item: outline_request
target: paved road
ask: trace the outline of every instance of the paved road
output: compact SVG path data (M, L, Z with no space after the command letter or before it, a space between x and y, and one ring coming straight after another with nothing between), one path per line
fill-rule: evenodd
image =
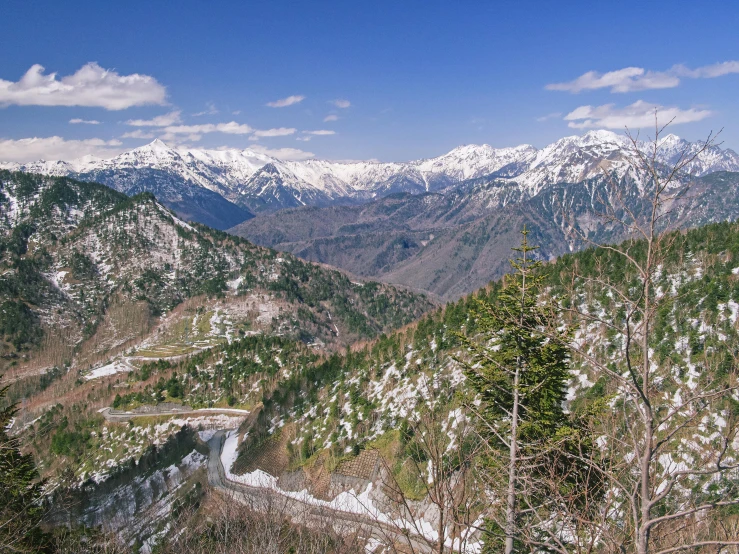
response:
M99 411L107 421L116 422L124 422L137 417L152 417L174 415L202 415L204 416L216 414L249 416L250 412L245 410L232 409L226 408L190 409L176 409L148 412L142 412L118 411L108 407L100 410Z
M228 497L257 511L270 512L290 517L295 522L310 525L325 525L328 521L339 534L350 534L360 528L360 534L366 538L373 538L384 544L394 540L399 544L410 544L414 553L432 554L437 551L424 540L413 533L404 534L396 527L376 520L370 517L323 506L318 506L281 494L273 489L251 486L235 482L227 479L221 458L225 435L228 430L218 430L208 442L210 451L207 469L208 481L211 487ZM144 417L174 415L202 415L215 414L250 415L247 411L232 409L174 409L158 412L140 413L116 411L109 407L99 410L106 420L114 422L124 422L136 417Z
M404 535L397 527L380 522L368 516L364 516L327 507L314 505L282 494L272 489L259 487L254 487L228 480L221 461L221 456L226 430L219 430L209 441L210 454L208 462L208 481L211 487L232 499L259 511L266 511L289 516L294 522L310 525L331 523L337 532L345 534L355 531L359 527L363 537L376 539L382 543L395 540L399 544L410 544L415 553L432 554L436 551L421 538L412 534Z

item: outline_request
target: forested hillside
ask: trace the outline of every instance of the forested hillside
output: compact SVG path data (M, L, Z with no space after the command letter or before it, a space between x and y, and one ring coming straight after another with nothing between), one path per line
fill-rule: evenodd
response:
M77 518L88 525L109 527L122 516L115 504L108 505L107 494L117 486L153 487L141 503L135 503L131 517L161 501L170 511L174 498L161 498L168 488L195 483L206 447L196 434L174 447L168 439L181 428L155 417L126 433L104 420L98 410L109 405L122 410L168 401L171 405L226 409L197 416L192 426L238 424L247 409L252 409L279 378L357 340L368 339L411 322L433 306L425 297L377 283L354 281L341 272L296 259L199 225L191 225L177 218L150 194L128 197L102 185L69 179L0 171L0 211L2 274L0 280L3 406L17 406L3 416L10 426L11 442L31 453L49 491L61 487L53 512L43 516L48 523ZM81 495L73 516L55 511L66 505L64 489L71 484L79 487L68 492ZM154 532L160 520L151 528L132 530L131 541ZM173 463L182 470L175 479L162 470ZM33 481L33 461L27 475Z
M70 179L4 172L0 176L3 197L1 205L3 270L0 293L4 307L1 321L6 365L30 364L40 370L66 366L85 369L120 351L136 349L154 327L186 351L239 334L256 332L265 327L287 333L307 343L346 344L410 322L431 306L423 297L374 283L351 282L347 276L252 244L202 226L192 226L176 218L148 193L130 198L101 185L82 183ZM184 315L176 310L186 299L202 297L198 303L187 304ZM161 342L155 336L144 346L149 349Z
M264 397L258 425L245 437L234 472L289 472L301 467L311 488L309 475L334 468L366 451L378 450L388 460L389 482L410 502L432 495L438 479L458 479L463 466L487 459L472 431L482 397L468 384L478 340L496 342L496 332L486 322L486 310L498 311L505 279L423 318L418 324L381 338L344 356L335 356L312 367L307 373L294 373ZM739 404L736 355L739 350L739 224L723 223L665 236L665 255L654 269L654 326L649 330L650 402L662 423L653 430L657 451L649 460L654 511L687 514L680 518L657 520L652 544L662 547L719 537L731 541L739 485L735 469L739 452L736 432ZM628 388L627 350L637 366L643 359L634 345L640 333L624 333L640 322L629 308L638 300L640 275L626 257L603 247L567 255L536 270L543 280L541 293L556 303L557 322L571 329L571 361L562 393L565 404L561 433L576 433L567 440L592 450L597 438L597 455L602 473L628 487L634 467L630 464L631 432L641 428L641 419L632 412L638 405ZM570 532L578 535L564 551L585 551L594 539L585 522L603 527L602 543L636 540L628 517L606 512L590 513L587 520L552 531L534 517L526 540L561 541ZM478 495L473 503L466 495L469 523L494 509ZM640 264L647 258L646 244L639 241L621 246ZM453 495L443 500L450 517L461 517L459 498ZM696 521L689 506L719 507L722 502L727 505ZM464 473L468 485L481 494L480 474ZM629 505L615 493L608 505ZM449 540L459 539L459 529L449 527ZM613 525L625 525L620 534ZM613 292L623 290L623 299Z
M150 197L126 199L106 210L97 207L106 197L102 187L74 213L80 222L59 219L55 227L74 226L62 239L30 238L6 258L11 273L44 247L53 262L85 251L89 263L41 266L40 276L72 270L85 288L58 276L49 296L23 303L42 322L47 315L37 307L63 293L82 321L117 305L103 301L114 290L123 305L134 300L160 322L147 340L126 345L117 361L90 370L60 367L39 377L18 379L8 392L12 401L27 398L13 425L56 491L56 506L70 493L79 507L46 517L103 526L132 544L164 544L181 529L192 529L212 495L204 488L205 444L217 430L240 428L227 438L222 459L227 478L297 496L319 506L359 495L352 509L379 519L377 524L435 549L442 543L461 552L500 551L509 536L520 549L540 544L555 552L618 551L619 544L638 552L668 551L682 544L731 544L736 526L739 401L736 354L739 350L739 223L720 223L566 255L550 263L518 261L513 274L396 330L333 352L317 343L339 344L346 329L353 340L408 321L420 299L381 285L353 284L344 276L175 219ZM271 294L297 310L289 321L260 327L268 310L257 309L248 326L234 324L234 301L258 289L265 300ZM513 390L521 393L520 461L516 465L512 524L505 524ZM34 342L49 337L42 323L39 336L14 345L9 334L5 354L33 358ZM188 409L221 408L222 414L145 415L156 404ZM117 423L97 411L107 406L145 416ZM510 369L522 358L527 372L519 390L512 387ZM141 257L161 268L159 277L142 281ZM518 298L526 299L527 319L516 319ZM646 496L625 494L646 479ZM307 321L335 333L305 332ZM364 320L352 320L358 302L364 303ZM635 451L645 461L646 474L633 462ZM178 431L184 448L166 439ZM636 550L645 533L649 550ZM100 255L101 236L111 247ZM103 341L91 342L107 354ZM106 329L105 317L93 329Z
M107 399L118 409L129 410L166 401L197 407L230 406L250 411L237 436L244 436L230 471L236 479L253 484L272 474L287 493L303 490L315 502L329 502L341 482L373 484L362 498L394 519L399 530L426 537L431 546L441 538L462 551L499 550L504 534L496 519L502 507L491 498L503 481L507 451L479 429L480 415L488 412L500 434L509 431L506 417L494 418L493 399L471 379L486 363L479 352L498 352L505 297L517 281L511 276L426 316L417 323L341 353L321 357L301 343L282 338L246 337L187 358L146 364L125 376L111 376L114 388L84 386L88 399L99 405ZM634 544L638 526L616 509L631 502L614 492L639 480L631 457L642 423L628 381L627 351L635 368L644 360L637 344L639 318L629 314L639 298L639 272L627 257L609 248L599 248L568 255L530 271L529 281L537 284L537 303L552 308L541 312L568 346L561 359L566 371L551 392L559 408L545 416L548 427L522 416L529 443L558 456L538 459L536 467L565 472L560 477L522 466L518 503L537 509L522 516L516 531L520 544L565 542L567 546L554 552L584 552L598 543L606 553L614 543ZM662 549L689 542L732 541L739 484L734 470L739 450L735 430L739 420L736 353L739 349L739 223L723 223L662 236L663 255L654 270L653 323L648 335L651 384L647 392L661 423L653 429L657 450L650 458L650 493L655 499L652 547ZM44 467L50 476L66 467L80 479L99 475L100 468L144 454L147 442L167 435L166 419L149 418L130 425L130 434L97 416L85 416L73 405L55 408L28 429L38 434L33 450L41 461L47 448L64 456ZM646 242L632 241L618 247L640 264L649 258ZM566 518L558 529L541 526L553 517ZM607 493L602 476L620 484ZM487 534L468 531L486 520ZM695 520L690 507L701 507L705 515ZM542 329L540 346L554 338ZM661 514L684 514L679 518L659 519ZM374 476L361 467L382 467ZM585 461L573 453L588 453Z
M261 245L292 253L302 258L329 264L369 278L407 285L433 293L447 300L454 300L481 287L508 272L508 251L517 244L520 227L527 224L539 249L539 259L549 260L566 253L587 247L590 243L619 242L628 236L622 230L606 221L601 215L614 209L627 208L639 214L648 202L643 185L629 176L621 178L603 174L578 182L556 182L534 193L524 190L515 181L489 176L466 181L446 193L397 194L359 206L310 207L283 211L244 222L229 231ZM676 199L672 219L661 222L662 228L687 228L738 218L739 173L716 172L675 186L691 192Z

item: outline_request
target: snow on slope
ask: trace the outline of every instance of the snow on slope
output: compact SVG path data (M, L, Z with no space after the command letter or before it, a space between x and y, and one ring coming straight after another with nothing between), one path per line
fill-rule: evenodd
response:
M426 176L433 174L443 174L451 177L459 181L485 176L496 172L511 164L531 161L537 150L532 145L522 145L514 147L497 149L485 144L480 146L472 145L460 146L441 156L417 162L419 171Z
M89 156L72 161L39 161L26 164L0 163L0 167L54 175L82 175L95 172L146 169L160 170L216 192L236 203L247 203L250 198L266 199L267 210L293 205L320 204L343 198L366 199L400 191L417 192L442 190L465 180L492 175L515 182L526 193L533 194L550 185L563 182L574 183L602 174L604 169L621 177L634 171L629 161L630 141L624 135L602 130L563 138L541 149L528 145L505 148L494 148L488 145L463 145L439 157L407 162L338 162L322 160L284 161L247 149L216 150L174 149L159 140L108 159L101 159ZM739 155L730 150L714 146L703 152L687 169L699 176L719 170L739 171ZM662 140L659 157L662 162L673 163L685 147L697 152L698 143L691 143L669 134Z

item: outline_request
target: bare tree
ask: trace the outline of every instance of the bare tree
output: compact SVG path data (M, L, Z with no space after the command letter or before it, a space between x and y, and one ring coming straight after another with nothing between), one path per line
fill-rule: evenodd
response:
M386 545L400 544L404 550L412 552L462 553L479 540L480 533L474 524L485 505L480 493L484 488L478 477L475 461L481 447L464 403L454 403L455 391L451 383L438 373L430 378L424 376L418 381L422 398L401 429L401 439L405 453L399 453L400 467L393 467L397 460L382 460L381 478L384 492L389 502L382 527L385 531Z
M194 554L280 554L284 552L307 554L331 553L336 554L358 554L364 551L365 531L361 524L348 526L332 517L330 513L321 513L283 497L266 492L259 498L230 490L226 493L206 492L206 501L200 506L192 506L180 512L173 526L177 530L164 540L163 553Z
M588 514L578 513L592 545L605 552L670 553L711 548L713 553L739 543L736 533L721 533L721 510L739 505L736 483L738 465L736 448L737 416L728 408L732 398L737 399L737 374L718 377L716 357L705 357L699 376L695 367L687 381L678 378L671 358L661 360L656 353L655 325L661 310L680 294L660 280L670 263L670 254L680 253L683 234L665 231L675 219L678 206L689 203L690 169L698 157L716 143L712 134L696 148L685 147L665 165L660 154L667 125L658 126L656 112L654 135L646 144L628 132L631 162L642 188L640 201L628 197L628 187L609 174L608 198L601 198L599 218L628 240L618 246L596 243L571 220L573 236L597 248L595 270L582 271L575 266L569 279L572 303L568 314L580 322L584 332L598 330L609 335L608 345L599 345L594 340L574 340L573 347L579 366L606 383L611 394L607 410L601 411L601 420L593 431L598 433L598 460L582 458L609 487L598 508ZM608 297L610 305L596 311L588 307L588 296ZM617 355L607 355L607 347L617 347ZM574 518L572 511L558 521ZM672 345L670 354L680 355Z

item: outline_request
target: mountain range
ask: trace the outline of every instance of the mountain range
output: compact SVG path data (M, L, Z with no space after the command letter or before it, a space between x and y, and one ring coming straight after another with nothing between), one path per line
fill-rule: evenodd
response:
M580 136L565 137L541 149L528 145L500 149L482 145L461 146L439 157L402 163L321 161L283 161L252 150L206 150L171 148L159 140L109 159L86 157L78 160L0 165L9 169L100 182L128 195L150 192L182 219L199 222L246 238L253 242L347 270L355 275L410 287L448 301L479 288L506 271L509 248L517 244L517 230L528 223L543 260L583 247L586 242L572 239L573 228L592 240L617 242L626 238L594 216L625 197L632 208L643 202L648 176L638 169L637 153L649 154L650 144L608 131L592 131ZM695 185L700 194L684 201L671 225L690 227L739 217L739 154L714 144L706 148L673 135L661 137L656 154L657 164L674 165L681 155L695 156L678 180L680 186ZM576 219L568 222L565 211Z
M487 177L513 182L522 193L530 197L549 186L560 183L577 183L603 174L604 170L621 178L633 171L631 142L627 137L608 131L592 131L580 136L565 137L541 149L528 145L500 148L483 145L463 145L439 157L407 162L341 162L321 160L283 161L252 150L208 150L171 148L159 140L106 160L89 156L70 161L40 161L23 164L0 162L0 168L74 178L103 183L129 195L145 191L154 193L160 201L183 217L221 229L227 229L260 213L270 213L286 208L356 204L398 193L447 192L472 179ZM712 146L700 154L687 169L698 177L716 171L739 171L739 156L732 150ZM669 134L660 141L659 161L670 164L685 148L698 150L700 143L691 143ZM637 143L640 148L647 149L646 143Z
M532 243L538 246L536 256L545 261L588 246L588 242L613 243L628 238L623 230L611 224L599 214L622 207L624 197L635 214L643 213L646 200L638 182L628 179L614 181L600 177L577 183L562 183L550 186L531 196L507 180L484 178L469 181L446 193L396 194L356 206L309 207L285 210L246 221L229 231L261 245L292 253L304 259L329 264L362 276L416 288L446 300L452 300L478 289L509 270L510 249L518 245L520 229L527 225ZM715 172L695 179L681 189L691 191L677 203L669 220L663 221L665 228L689 228L713 222L733 220L739 217L739 172Z

